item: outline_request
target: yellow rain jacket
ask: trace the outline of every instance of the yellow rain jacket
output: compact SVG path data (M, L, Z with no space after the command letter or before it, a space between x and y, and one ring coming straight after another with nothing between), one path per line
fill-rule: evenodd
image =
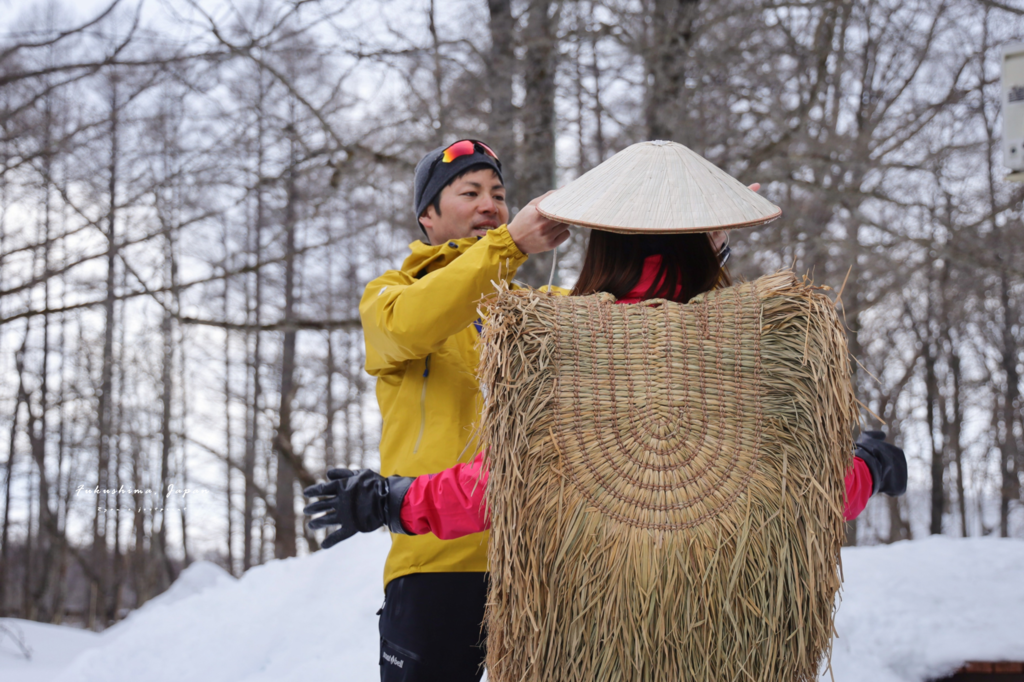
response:
M480 238L470 237L435 246L416 241L409 246L412 252L399 270L390 270L368 284L359 305L366 347L366 370L377 379L376 393L383 420L380 453L382 475L415 476L440 472L462 459L471 459L478 448L472 432L483 405L477 378L479 325L477 307L481 298L495 290L493 282L510 279L527 258L514 243L505 225ZM385 565L384 584L407 574L423 572L482 572L487 570L487 531L452 540L442 541L432 534L416 536L392 534L392 546Z

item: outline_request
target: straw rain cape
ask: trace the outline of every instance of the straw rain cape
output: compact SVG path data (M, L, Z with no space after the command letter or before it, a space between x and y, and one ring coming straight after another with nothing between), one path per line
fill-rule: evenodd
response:
M491 682L560 681L722 681L811 682L830 653L843 526L844 473L852 463L851 430L857 418L845 334L831 299L787 271L705 294L684 305L659 300L618 306L610 295L567 297L504 289L488 303L482 343L481 379L487 388L481 434L489 450L488 502L491 518L487 669Z

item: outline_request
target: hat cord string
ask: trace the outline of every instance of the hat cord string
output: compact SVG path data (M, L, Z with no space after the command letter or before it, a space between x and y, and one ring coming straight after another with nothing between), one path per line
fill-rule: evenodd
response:
M553 279L555 274L557 262L557 245L552 251L552 264L549 278L548 287L548 293L552 291Z

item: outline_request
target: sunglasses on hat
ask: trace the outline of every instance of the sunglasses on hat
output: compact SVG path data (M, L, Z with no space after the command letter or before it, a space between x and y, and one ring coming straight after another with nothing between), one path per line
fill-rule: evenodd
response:
M485 144L477 140L469 139L464 139L456 142L444 149L443 153L432 162L428 172L428 177L432 176L434 171L439 163L451 163L458 158L478 152L493 158L499 170L501 170L501 163L496 153Z

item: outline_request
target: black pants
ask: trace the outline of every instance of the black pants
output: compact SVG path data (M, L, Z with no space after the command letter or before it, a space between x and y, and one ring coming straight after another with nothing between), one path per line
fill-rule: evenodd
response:
M487 590L488 573L417 573L394 579L387 586L379 623L381 642L380 666L382 682L478 682L482 675L485 652L485 636L482 627Z

